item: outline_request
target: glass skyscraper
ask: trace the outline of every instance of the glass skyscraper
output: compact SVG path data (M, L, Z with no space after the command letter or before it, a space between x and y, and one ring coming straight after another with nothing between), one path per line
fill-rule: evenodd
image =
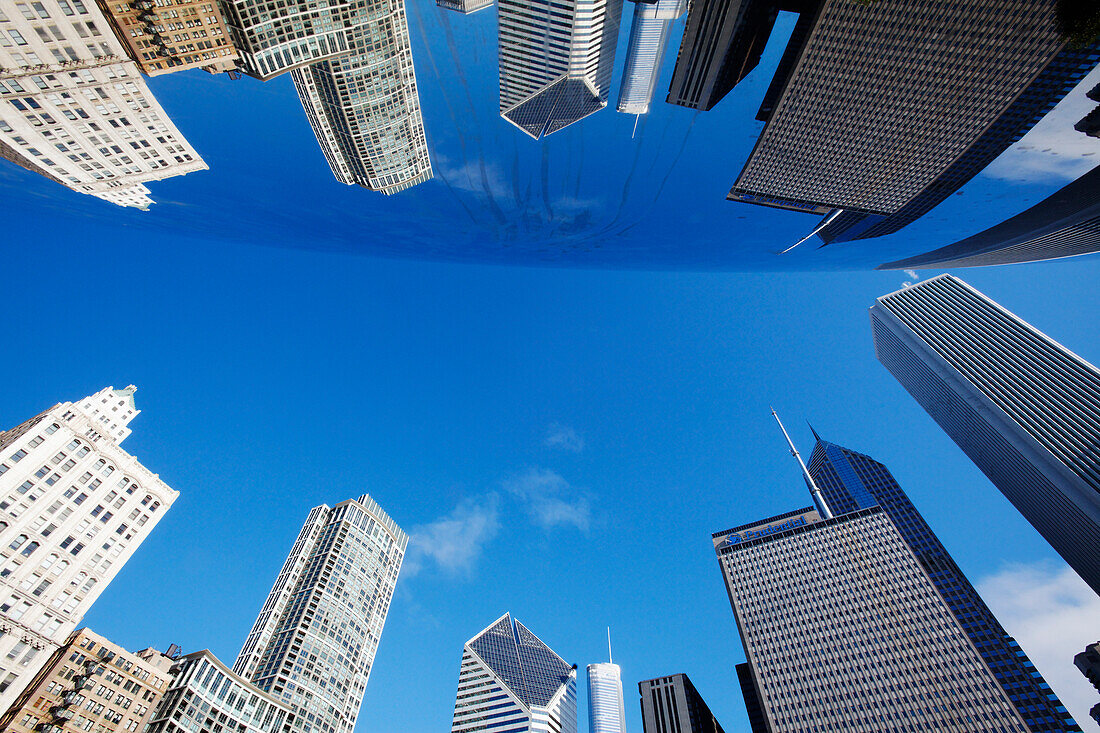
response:
M232 671L291 708L296 733L350 733L354 728L405 551L408 536L368 495L332 506L320 505L311 511L235 663Z
M1100 371L957 278L944 274L880 298L870 311L876 354L882 363L1064 559L1096 592L1100 593L1100 452Z
M816 443L807 468L834 514L842 514L876 506L882 507L931 579L966 635L974 645L1031 731L1076 731L1080 729L1020 647L1005 631L885 466L870 457L821 439L815 432Z
M464 644L451 733L473 733L478 730L495 733L577 733L576 666L568 664L518 621L514 621L507 613Z
M588 681L589 729L590 733L625 733L625 712L621 678L621 670L619 665L610 662L589 664L587 668Z

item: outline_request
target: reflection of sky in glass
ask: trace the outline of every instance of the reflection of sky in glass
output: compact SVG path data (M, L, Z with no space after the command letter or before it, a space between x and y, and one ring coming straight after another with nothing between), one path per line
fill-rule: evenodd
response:
M1071 128L1080 115L1064 114L1057 125L1041 126L983 174L918 222L889 237L817 248L816 238L784 257L774 255L812 231L819 217L725 201L725 197L763 127L754 117L793 25L794 15L782 14L759 66L710 112L698 112L664 103L684 20L676 20L649 115L638 118L614 112L630 27L624 12L609 107L540 141L531 140L498 116L496 9L465 16L421 0L406 3L422 109L435 179L387 198L335 181L308 125L288 74L267 82L187 71L149 79L149 85L178 127L208 163L211 170L151 183L154 205L149 212L124 210L75 193L9 164L0 165L0 183L12 209L27 217L92 217L104 225L147 235L172 231L202 238L379 255L464 261L680 269L751 269L868 267L939 247L984 229L1032 205L1087 168L1099 145ZM1094 72L1065 104L1081 109L1084 89L1100 80Z

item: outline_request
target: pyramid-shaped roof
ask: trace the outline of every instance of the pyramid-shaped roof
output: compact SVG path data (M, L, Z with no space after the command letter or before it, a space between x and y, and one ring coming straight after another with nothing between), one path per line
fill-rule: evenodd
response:
M552 698L570 678L573 668L518 621L513 622L511 615L507 613L467 643L468 647L477 654L526 706L547 707Z

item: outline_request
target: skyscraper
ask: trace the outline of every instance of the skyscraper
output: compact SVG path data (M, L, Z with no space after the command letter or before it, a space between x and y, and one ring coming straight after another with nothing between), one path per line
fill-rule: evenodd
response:
M725 733L686 674L681 673L639 682L641 712L644 733Z
M349 11L348 55L296 69L292 73L297 92L319 144L337 180L387 194L398 192L433 178L417 89L405 8L403 0L354 0Z
M90 607L172 505L178 494L119 445L132 432L128 425L138 413L133 397L136 387L122 389L107 388L80 401L60 403L16 427L0 433L0 618L6 631L0 637L0 710L7 710L55 650L64 643Z
M233 667L233 672L290 707L296 733L350 733L354 728L407 544L407 535L368 495L332 506L322 505L312 509Z
M809 210L838 210L854 216L899 214L909 205L953 191L981 168L979 157L988 162L1028 128L1057 98L1053 92L1098 59L1095 47L1062 55L1065 44L1056 24L1054 0L988 0L944 5L904 0L881 0L867 4L838 0L822 0L806 10L809 25L795 33L795 52L786 55L758 116L768 121L728 197L735 200ZM861 53L852 43L874 36L875 53Z
M629 40L617 106L617 112L639 115L648 113L660 72L661 64L671 32L672 21L683 15L687 5L686 0L635 0Z
M144 74L152 76L195 68L201 68L211 73L231 71L237 67L238 54L230 38L219 3L208 0L98 0L101 8L113 26L118 37L127 48L129 54Z
M882 507L874 506L825 519L810 506L713 535L714 545L745 650L752 692L771 733L816 730L874 731L897 730L958 732L1028 731L1009 700Z
M924 254L880 265L877 269L957 268L1038 261L1080 255L1100 251L1100 165L1029 209L999 224L967 238Z
M809 463L809 472L833 512L840 514L876 506L882 507L946 603L959 625L990 669L1021 717L1033 733L1075 731L1080 729L1018 644L1005 631L886 467L870 457L821 439L815 432L816 443Z
M605 107L608 99L622 8L622 0L499 0L498 5L499 86L500 115L536 140L555 132Z
M349 15L356 0L282 0L278 3L268 3L263 0L218 0L223 11L233 43L240 56L240 70L249 75L265 81L285 72L311 64L345 55L350 51L348 29Z
M589 733L625 733L625 713L620 666L609 661L608 663L596 663L587 665L589 712Z
M475 12L492 6L495 0L436 0L439 7L459 12L465 14L470 14Z
M576 666L568 664L518 621L514 621L507 613L464 644L451 733L472 733L476 731L489 731L493 733L577 733Z
M1100 641L1086 646L1085 650L1075 655L1074 664L1097 690L1100 691ZM1090 709L1090 716L1100 725L1100 702Z
M879 298L870 313L877 358L1064 559L1097 593L1100 589L1100 493L1100 371L957 278L943 275Z
M17 5L19 10L0 15L0 143L0 156L73 190L119 205L145 209L153 203L145 183L208 168L158 103L97 4L91 0L44 0Z

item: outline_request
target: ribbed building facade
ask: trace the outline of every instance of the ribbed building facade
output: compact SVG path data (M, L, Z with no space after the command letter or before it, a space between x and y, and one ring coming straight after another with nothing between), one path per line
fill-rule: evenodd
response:
M661 65L671 33L672 22L683 15L686 9L686 0L657 0L653 2L635 0L628 45L616 110L621 113L640 115L648 113L660 75Z
M246 74L265 81L285 72L311 64L344 55L350 52L348 33L350 14L355 4L355 0L281 0L277 4L261 0L218 0L223 11L233 44L240 56L239 67Z
M773 733L818 730L875 733L883 731L1002 732L1024 733L1028 729L883 508L876 506L822 520L815 509L806 508L714 535L714 543L767 729Z
M644 733L724 733L722 728L686 674L681 673L665 677L656 678L639 682L640 705Z
M887 514L948 606L960 626L977 650L1031 731L1055 733L1081 730L1016 641L1009 636L886 467L868 456L824 440L818 437L809 462L810 473L832 511L841 514L878 505Z
M404 0L354 0L349 17L348 43L351 50L348 55L294 70L292 75L298 95L323 153L334 175L340 182L387 194L398 193L433 177L418 95Z
M625 733L626 725L620 665L609 662L587 665L589 717L589 733Z
M568 664L517 620L506 614L464 644L451 733L473 733L483 731L494 733L577 733L576 666Z
M116 205L147 209L153 202L145 183L207 169L205 162L177 129L150 90L99 6L92 0L44 0L32 3L19 3L0 11L0 156L77 192L95 196Z
M841 0L823 0L806 11L812 19L785 73L763 111L768 121L728 197L760 204L774 198L804 207L825 207L863 214L894 215L916 200L953 184L943 177L973 175L952 168L976 154L974 147L1057 60L1065 45L1057 26L1055 0L979 0L962 4L880 0L867 4ZM1002 151L1020 131L1004 130L1009 138L981 142ZM1060 87L1066 80L1052 73L1050 81ZM864 39L875 38L873 54ZM1095 60L1094 50L1084 52Z
M915 269L934 268L941 269L1021 263L1076 256L1100 251L1100 167L1097 167L1024 212L980 233L924 254L880 265L877 269Z
M622 0L500 0L498 4L499 106L501 116L535 139L551 134L605 107L608 100L622 9Z
M437 6L464 14L469 14L492 6L495 0L436 0Z
M1100 371L957 278L942 275L878 299L870 312L877 358L1062 557L1097 593L1100 589L1100 493Z
M312 509L233 667L233 672L287 706L293 715L295 733L349 733L354 729L407 544L407 535L368 495L332 506L322 505Z
M139 413L133 401L134 386L119 390L109 387L80 401L61 403L14 428L0 433L0 627L0 710L7 710L59 646L63 645L87 611L172 505L179 494L119 446L131 432L128 424Z

